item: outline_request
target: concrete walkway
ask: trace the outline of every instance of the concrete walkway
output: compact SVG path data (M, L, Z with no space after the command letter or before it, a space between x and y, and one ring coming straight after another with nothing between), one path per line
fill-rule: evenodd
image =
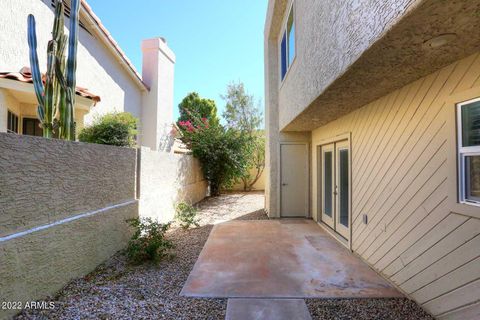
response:
M304 299L229 299L227 306L226 320L293 320L311 320L311 317Z
M279 314L285 314L291 319L291 314L284 311L294 312L296 319L311 319L303 298L371 298L402 297L401 293L383 279L365 263L355 256L324 231L313 220L291 220L231 221L215 225L199 257L182 290L181 295L191 297L228 298L227 319L280 319Z
M182 291L182 295L193 297L260 298L348 298L399 297L403 295L383 279L366 264L341 245L311 220L267 220L265 221L232 221L220 224L214 227Z

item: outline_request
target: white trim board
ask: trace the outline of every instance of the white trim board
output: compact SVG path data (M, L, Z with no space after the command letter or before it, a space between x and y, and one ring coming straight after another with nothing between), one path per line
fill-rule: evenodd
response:
M56 221L52 223L35 227L30 229L9 235L4 237L0 237L0 243L15 239L29 234L47 229L55 226L60 225L80 219L98 214L117 208L126 206L137 202L137 200L131 200L126 202L106 207L93 211L87 212Z

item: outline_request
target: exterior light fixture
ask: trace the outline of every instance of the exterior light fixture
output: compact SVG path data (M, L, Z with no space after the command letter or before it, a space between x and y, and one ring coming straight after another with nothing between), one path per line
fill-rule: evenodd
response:
M451 42L456 39L457 35L453 33L449 33L445 34L442 34L434 37L428 40L427 40L423 43L423 47L426 49L435 49L443 46Z

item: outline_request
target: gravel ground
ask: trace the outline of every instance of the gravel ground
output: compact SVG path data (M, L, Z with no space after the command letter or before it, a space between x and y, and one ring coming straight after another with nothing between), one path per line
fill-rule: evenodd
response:
M200 227L186 231L174 225L167 235L176 245L175 255L174 259L163 261L158 265L148 264L140 266L131 266L127 264L122 253L117 254L88 275L83 278L72 281L51 300L55 303L55 309L44 311L31 310L22 312L16 319L225 319L227 299L196 299L181 297L179 294L195 262L203 247L214 224L233 219L246 220L267 219L263 209L264 199L262 193L232 193L215 198L207 199L199 204ZM407 299L352 299L330 300L308 299L307 304L313 319L371 319L394 320L405 319L412 320L432 318L413 302Z
M307 299L306 303L313 319L332 320L435 320L425 312L414 302L405 298L389 298L387 299L328 299L324 300L316 299Z
M27 310L21 313L16 319L225 319L227 299L194 299L178 296L215 223L235 219L268 219L263 209L264 202L262 193L235 193L205 200L198 205L199 209L200 227L185 231L174 224L168 236L176 246L174 259L163 261L159 265L147 264L140 266L131 266L126 263L124 254L119 253L100 266L89 275L71 282L51 300L55 302L55 309L46 311Z

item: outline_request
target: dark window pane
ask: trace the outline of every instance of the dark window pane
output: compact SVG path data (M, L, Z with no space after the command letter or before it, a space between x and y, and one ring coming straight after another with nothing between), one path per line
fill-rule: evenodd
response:
M477 202L480 202L480 156L467 156L465 159L466 179L465 184L466 182L465 194L466 200Z
M324 202L324 213L330 217L332 217L332 209L333 205L332 200L332 195L333 191L332 189L333 169L333 165L332 161L333 159L332 152L325 152L324 155L324 194L323 198Z
M286 33L283 34L281 45L281 79L283 80L286 74L287 70L287 52Z
M43 130L40 126L40 122L38 119L28 118L24 118L23 121L23 134L25 135L38 136L43 136Z
M295 55L295 30L294 15L293 6L290 12L289 17L287 23L288 44L288 65L289 67L292 63L294 59Z
M13 129L11 129L12 123L12 115L10 111L8 111L7 122L7 132L9 132Z
M462 140L463 147L474 146L480 146L480 100L466 105L463 105L461 110L462 118Z
M340 215L339 219L340 223L346 227L350 224L348 223L349 201L349 185L348 154L348 150L344 149L339 151L340 155L339 156L339 197L340 205L339 212L340 210Z

